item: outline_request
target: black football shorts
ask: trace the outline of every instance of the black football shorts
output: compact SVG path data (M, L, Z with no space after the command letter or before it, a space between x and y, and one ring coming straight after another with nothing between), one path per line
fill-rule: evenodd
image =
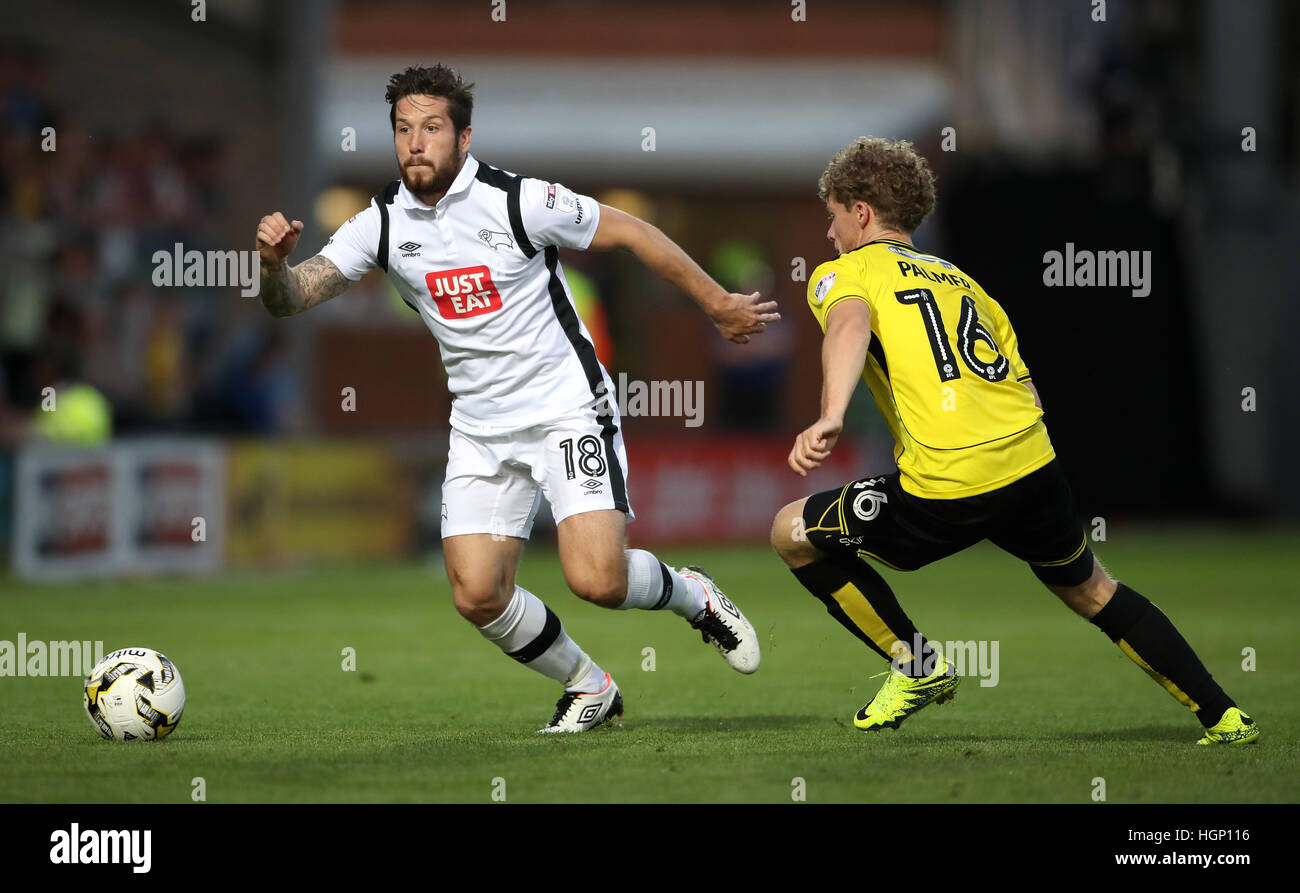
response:
M1094 559L1077 516L1072 493L1056 458L1045 466L1008 485L988 493L956 499L926 499L909 494L900 487L899 473L857 480L842 487L809 496L802 517L809 542L824 552L858 554L899 570L915 570L986 539L1030 565L1040 580L1050 585L1075 586L1090 578Z

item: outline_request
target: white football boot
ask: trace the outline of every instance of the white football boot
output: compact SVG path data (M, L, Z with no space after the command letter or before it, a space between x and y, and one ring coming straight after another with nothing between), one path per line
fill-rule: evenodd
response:
M687 566L676 571L681 575L698 581L702 584L708 598L707 607L689 621L691 626L701 632L705 642L713 644L731 667L744 674L752 674L758 669L761 657L757 634L754 628L735 604L724 595L710 576L698 566Z
M620 691L610 675L606 672L604 688L597 692L565 692L557 703L553 719L538 733L577 733L589 730L623 715L624 708Z

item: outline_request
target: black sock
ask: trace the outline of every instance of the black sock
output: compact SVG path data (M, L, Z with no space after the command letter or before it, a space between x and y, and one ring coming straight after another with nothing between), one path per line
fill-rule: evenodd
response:
M1121 582L1111 600L1090 620L1154 679L1182 703L1192 709L1200 722L1207 728L1217 723L1224 711L1237 705L1215 681L1190 646L1163 612L1146 598Z
M930 675L934 670L936 659L933 650L902 609L886 581L866 561L853 557L832 555L791 571L801 584L824 603L829 614L875 652L891 662L900 657L897 668L906 675L918 678Z

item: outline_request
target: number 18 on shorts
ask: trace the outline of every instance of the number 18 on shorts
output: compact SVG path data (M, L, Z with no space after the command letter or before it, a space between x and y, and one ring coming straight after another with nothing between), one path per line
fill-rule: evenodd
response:
M587 511L617 509L634 518L627 498L626 453L617 416L601 415L589 407L547 423L500 435L476 435L452 429L446 477L443 488L442 537L476 533L528 538L542 497L550 504L557 524L570 516Z

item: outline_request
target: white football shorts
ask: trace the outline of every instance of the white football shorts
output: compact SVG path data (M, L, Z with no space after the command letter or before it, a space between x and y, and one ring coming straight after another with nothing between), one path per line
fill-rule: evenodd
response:
M541 424L521 430L490 436L470 434L452 428L442 499L441 537L480 533L528 539L543 495L550 505L557 524L572 515L595 510L619 509L634 519L627 496L627 461L618 414L600 415L592 405Z

